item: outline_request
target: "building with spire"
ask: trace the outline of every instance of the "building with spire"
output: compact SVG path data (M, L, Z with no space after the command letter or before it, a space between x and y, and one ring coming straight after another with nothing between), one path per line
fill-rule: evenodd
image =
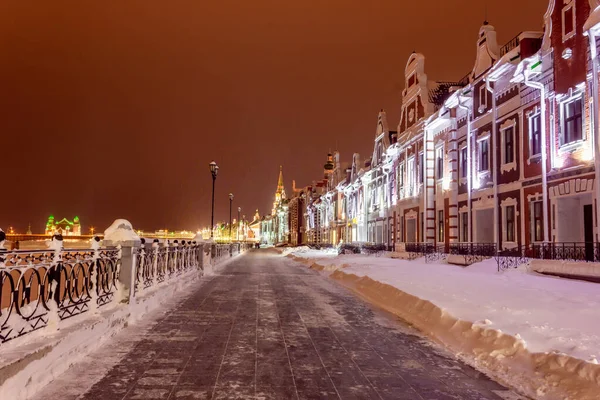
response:
M278 180L277 187L275 192L273 205L271 215L264 216L261 221L261 243L270 245L283 244L289 243L289 201L286 195L284 184L282 167L281 165Z

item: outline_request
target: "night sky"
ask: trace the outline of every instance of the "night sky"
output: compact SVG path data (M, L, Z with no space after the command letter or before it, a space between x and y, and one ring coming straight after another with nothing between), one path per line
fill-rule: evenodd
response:
M412 50L425 54L428 78L439 80L458 80L472 69L477 35L485 16L484 0L407 1L397 0L333 0L323 1L239 0L201 1L195 0L59 1L1 0L0 5L0 127L2 176L0 210L0 227L24 231L30 221L34 232L41 231L50 212L57 218L79 216L86 231L91 224L103 231L116 218L128 218L136 229L194 229L209 224L211 179L207 164L214 158L220 166L216 195L216 220L228 220L228 192L235 193L234 207L240 206L250 218L256 208L262 213L270 212L280 164L284 167L287 192L294 178L300 187L322 177L327 151L338 148L344 161L349 161L353 152L371 154L378 111L385 107L391 129L398 124L404 68ZM488 19L498 32L498 40L501 45L525 29L541 31L548 0L488 0Z

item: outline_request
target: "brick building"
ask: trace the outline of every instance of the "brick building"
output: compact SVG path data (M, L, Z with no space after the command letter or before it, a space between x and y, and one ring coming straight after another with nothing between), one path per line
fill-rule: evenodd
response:
M600 163L600 144L598 138L598 37L600 33L600 0L550 0L541 32L522 32L503 45L497 44L495 28L485 21L476 37L477 48L471 72L453 82L433 81L426 75L424 54L411 53L404 70L405 85L397 130L388 129L387 113L379 112L372 156L363 161L357 153L353 155L350 167L342 170L338 154L328 159L324 179L302 190L293 218L303 223L290 222L297 231L304 225L306 236L302 243L372 242L398 248L420 242L434 245L445 253L466 244L486 247L496 252L514 249L530 249L538 245L567 243L588 260L598 252L599 234L596 206L600 191L596 181Z

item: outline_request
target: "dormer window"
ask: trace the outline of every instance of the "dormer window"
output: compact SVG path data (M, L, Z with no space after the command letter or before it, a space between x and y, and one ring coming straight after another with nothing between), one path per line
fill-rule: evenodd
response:
M563 42L569 39L575 35L576 20L575 7L575 1L571 0L562 8L562 32Z

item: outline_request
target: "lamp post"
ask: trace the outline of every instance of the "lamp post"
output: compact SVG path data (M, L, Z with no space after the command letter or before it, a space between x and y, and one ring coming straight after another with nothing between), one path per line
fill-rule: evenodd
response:
M241 207L238 207L238 215L237 222L238 220L237 233L237 241L239 242L240 223L240 217Z
M232 241L232 204L234 196L231 192L229 195L230 205L230 211L229 228L229 232L230 244Z
M214 234L214 209L215 199L214 195L215 191L215 183L219 167L218 166L214 160L209 163L210 170L212 177L212 197L211 218L211 236L210 234L211 239L213 238Z

